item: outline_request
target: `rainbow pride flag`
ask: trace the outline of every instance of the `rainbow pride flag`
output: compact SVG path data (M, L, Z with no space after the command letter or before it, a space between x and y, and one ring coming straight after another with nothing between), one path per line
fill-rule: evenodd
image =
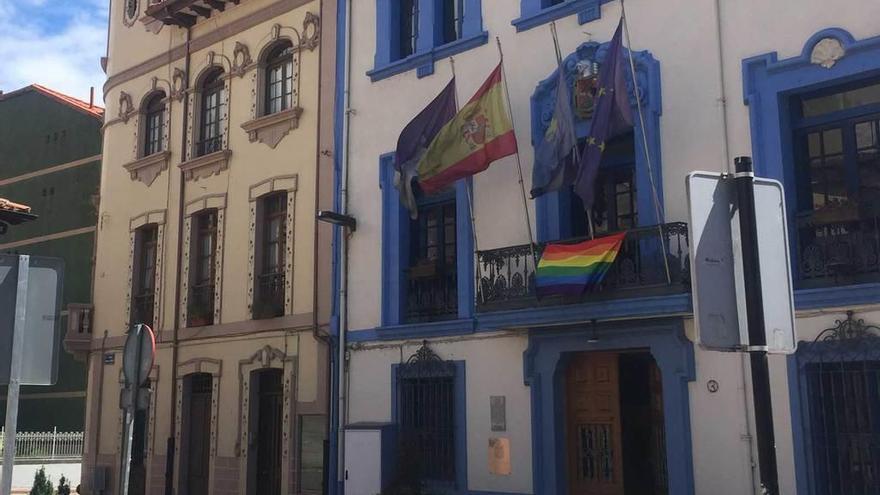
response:
M578 295L600 283L615 260L627 232L622 232L617 234L573 244L548 244L542 254L536 270L536 288L538 297L550 295Z

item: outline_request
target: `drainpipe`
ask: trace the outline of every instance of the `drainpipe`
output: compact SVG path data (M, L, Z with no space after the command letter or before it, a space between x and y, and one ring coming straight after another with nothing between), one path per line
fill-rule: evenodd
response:
M173 489L176 428L176 422L177 406L175 394L177 378L177 368L179 357L179 344L178 335L180 326L181 276L182 270L177 269L175 274L174 303L172 345L171 376L170 389L172 394L171 403L169 436L166 445L165 495L173 495ZM185 160L186 154L189 99L185 92L189 90L191 51L191 28L187 26L186 30L184 71L185 75L185 85L181 89L183 96L182 127L183 131L181 141L180 153L181 163ZM185 190L185 180L184 173L181 169L179 176L180 183L179 190L178 207L177 252L175 260L175 267L182 258L182 249Z
M347 368L346 359L347 305L348 237L351 233L342 227L336 227L341 229L339 249L342 257L339 276L339 285L338 362L337 449L337 477L338 495L344 494L345 462L345 432L344 428L347 416L346 397ZM344 0L345 10L344 88L343 101L344 117L342 133L342 167L340 175L340 214L348 215L348 195L347 188L350 151L351 83L351 22L352 0Z

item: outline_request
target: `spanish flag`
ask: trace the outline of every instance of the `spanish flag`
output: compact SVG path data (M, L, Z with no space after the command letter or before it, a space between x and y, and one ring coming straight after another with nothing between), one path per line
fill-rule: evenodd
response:
M462 178L471 176L483 171L494 161L506 156L517 153L517 145L509 112L505 104L504 88L502 84L502 67L500 63L471 99L439 132L431 142L417 167L419 185L424 193L432 194Z

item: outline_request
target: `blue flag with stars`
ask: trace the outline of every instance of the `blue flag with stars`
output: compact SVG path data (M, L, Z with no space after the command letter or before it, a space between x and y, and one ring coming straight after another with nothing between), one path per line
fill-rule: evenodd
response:
M581 155L574 187L575 191L582 200L585 209L589 210L594 203L595 181L607 140L632 128L633 119L628 97L623 65L625 61L621 40L622 18L610 43L604 60L599 69L592 122Z
M574 118L571 105L571 98L562 67L557 70L558 75L554 113L541 142L535 149L535 153L533 169L531 197L535 198L543 194L557 190L572 183L576 165L571 158L576 141L574 126Z

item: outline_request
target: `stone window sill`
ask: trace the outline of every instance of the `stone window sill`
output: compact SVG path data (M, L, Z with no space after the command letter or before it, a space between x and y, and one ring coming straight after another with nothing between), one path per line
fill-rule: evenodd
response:
M140 158L123 166L126 170L130 172L131 179L143 182L145 185L150 186L161 172L167 169L170 156L170 151L163 151Z
M415 53L403 59L392 62L386 65L376 67L367 73L373 83L377 81L417 68L417 77L421 78L433 74L435 61L463 52L484 44L488 43L488 32L484 31L477 34L454 41L434 48L428 51Z
M241 128L248 132L250 142L259 141L274 149L283 137L293 130L297 129L299 120L303 110L301 107L294 107L289 109L278 112L251 120L242 124Z
M218 174L222 171L228 169L228 161L232 152L227 149L200 156L179 164L180 169L184 172L184 178L187 180L196 180Z

